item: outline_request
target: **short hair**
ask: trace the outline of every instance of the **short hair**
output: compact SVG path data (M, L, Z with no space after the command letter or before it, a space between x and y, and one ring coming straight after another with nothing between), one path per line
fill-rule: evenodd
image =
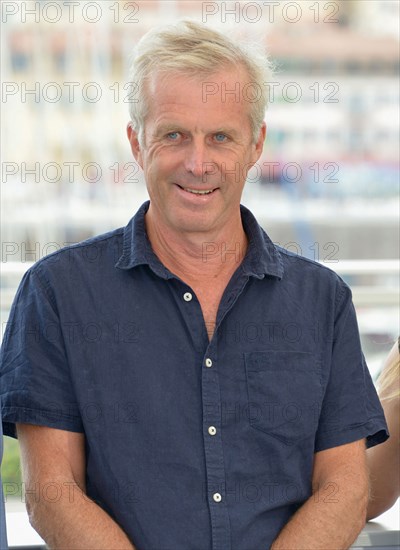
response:
M271 81L273 72L272 65L259 44L240 43L221 33L193 20L183 19L174 24L156 27L145 34L138 43L133 53L131 69L129 75L131 96L136 98L130 104L129 110L132 128L138 133L139 143L143 143L145 119L148 113L146 83L152 75L162 72L180 73L193 77L205 77L214 73L221 69L231 67L243 67L247 73L250 83L257 91L257 97L249 98L250 107L249 114L253 140L257 140L268 103L268 90L267 83Z

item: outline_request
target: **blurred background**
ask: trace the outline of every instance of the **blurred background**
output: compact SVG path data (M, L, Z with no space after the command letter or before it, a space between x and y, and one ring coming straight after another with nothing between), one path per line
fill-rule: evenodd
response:
M274 242L327 265L339 273L351 286L358 316L363 348L374 380L399 331L399 21L399 2L387 0L272 2L203 2L187 0L73 2L65 1L2 2L2 67L1 306L2 335L8 318L10 305L21 277L31 263L63 246L126 224L147 196L142 174L131 155L125 129L129 118L128 74L130 54L137 40L153 26L188 16L238 37L262 43L276 66L274 81L267 84L271 103L266 114L267 135L263 156L249 174L242 202L252 210ZM17 446L7 437L2 471L8 508L22 500Z

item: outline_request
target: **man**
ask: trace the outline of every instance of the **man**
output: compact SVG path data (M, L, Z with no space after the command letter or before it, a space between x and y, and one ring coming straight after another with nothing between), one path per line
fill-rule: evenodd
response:
M133 154L144 173L150 198L126 227L67 248L37 263L25 276L13 307L3 352L2 384L5 433L13 435L17 423L31 522L51 548L215 549L346 548L353 542L365 522L368 489L364 448L387 439L385 421L361 352L350 290L334 272L274 246L240 200L248 169L260 158L265 136L265 101L257 96L266 73L259 59L222 35L196 23L186 22L150 33L141 40L133 66L133 79L142 95L132 106L128 135Z

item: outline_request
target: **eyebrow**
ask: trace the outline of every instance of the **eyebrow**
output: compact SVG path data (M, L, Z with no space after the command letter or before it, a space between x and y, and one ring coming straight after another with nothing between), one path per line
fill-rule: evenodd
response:
M220 127L213 132L214 134L221 133L227 134L231 136L236 137L238 136L238 133L236 129L229 127Z
M154 133L155 136L159 136L174 131L180 131L185 132L184 128L178 124L170 123L165 123L156 128L156 130Z
M156 130L154 134L157 137L174 131L179 132L187 133L188 131L179 124L170 123L166 123L160 125ZM231 127L219 127L211 132L206 132L214 134L223 133L235 137L239 136L237 130Z

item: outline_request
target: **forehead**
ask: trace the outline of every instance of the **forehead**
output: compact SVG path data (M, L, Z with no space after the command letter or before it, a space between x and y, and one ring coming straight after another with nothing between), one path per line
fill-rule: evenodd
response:
M148 80L146 87L147 106L148 114L157 115L161 112L180 115L197 114L203 116L215 116L219 114L223 117L249 117L250 104L244 92L248 88L250 81L245 69L232 67L223 69L204 76L185 74L181 72L166 72L153 74Z
M201 89L203 84L213 82L220 85L226 84L227 89L229 85L233 86L240 81L243 85L250 80L244 68L239 67L228 66L206 74L202 74L192 71L184 72L186 70L156 71L148 77L148 84L147 88L150 93L155 92L157 88L170 89L177 85L177 83L195 87Z

